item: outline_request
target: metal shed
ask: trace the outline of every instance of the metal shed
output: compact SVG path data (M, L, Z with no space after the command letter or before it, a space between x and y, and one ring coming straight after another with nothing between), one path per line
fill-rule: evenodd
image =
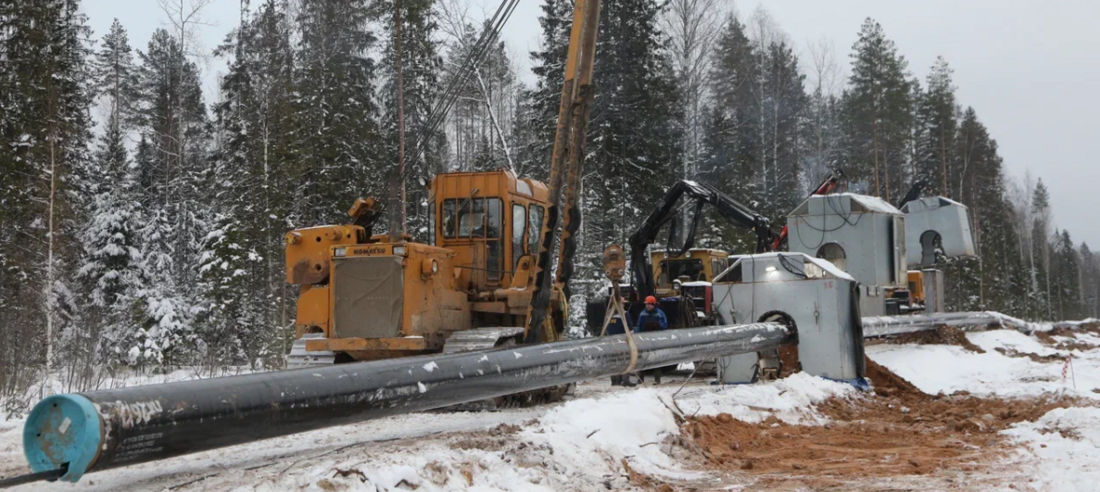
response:
M714 309L720 324L738 324L764 320L786 322L798 335L797 353L802 369L809 374L840 380L854 381L864 377L863 356L863 337L860 324L860 318L853 278L829 262L800 253L766 253L738 257L727 270L717 277L713 285ZM767 367L769 354L750 354L719 358L720 377L724 383L743 383L752 381L759 365Z
M907 260L910 267L933 267L936 262L936 245L940 247L943 255L950 257L975 257L976 252L970 226L968 208L961 203L941 196L916 199L908 202L901 207L905 215Z
M788 215L789 235L789 250L828 260L850 275L861 284L861 311L868 316L885 314L885 297L887 288L901 288L907 285L906 231L905 216L901 211L880 198L850 193L811 196Z

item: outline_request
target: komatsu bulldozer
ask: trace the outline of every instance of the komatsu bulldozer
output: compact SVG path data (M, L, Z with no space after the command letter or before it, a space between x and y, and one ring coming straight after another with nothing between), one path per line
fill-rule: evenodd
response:
M532 251L537 250L548 207L548 188L541 182L518 178L508 170L438 174L431 183L430 241L426 244L405 241L391 242L389 234L370 234L379 213L376 199L358 200L349 212L351 223L294 230L286 235L287 282L300 286L296 323L296 340L287 367L481 349L522 342L534 283ZM552 297L542 342L560 338L566 304L558 289Z
M509 171L441 173L430 182L431 228L428 244L414 242L404 233L403 176L404 154L399 150L398 167L389 184L388 234L374 234L373 228L384 208L373 198L357 200L349 211L349 223L297 229L286 234L287 281L300 287L296 321L296 338L287 367L383 359L444 352L457 352L559 340L565 331L568 293L581 214L580 197L588 122L594 95L592 80L601 1L576 0L549 174L547 184L517 177ZM568 390L568 386L520 396L520 403L555 399Z

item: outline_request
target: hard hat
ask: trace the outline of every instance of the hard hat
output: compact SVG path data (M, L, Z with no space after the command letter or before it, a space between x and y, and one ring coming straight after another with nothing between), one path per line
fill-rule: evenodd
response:
M647 304L657 304L657 299L653 296L652 295L646 297L645 302Z

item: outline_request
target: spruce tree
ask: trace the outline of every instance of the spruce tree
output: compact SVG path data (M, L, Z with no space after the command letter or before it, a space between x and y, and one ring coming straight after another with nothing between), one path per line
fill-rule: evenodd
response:
M295 85L297 134L296 145L301 153L295 186L298 202L297 213L305 224L320 224L346 220L345 210L360 196L379 193L382 185L379 172L392 162L382 162L377 106L375 102L377 69L368 52L377 47L377 36L368 29L371 14L369 0L328 1L324 0L303 0L299 5L297 23L300 34Z
M429 234L427 217L430 204L426 187L420 186L420 182L428 182L436 173L444 171L446 140L442 126L429 128L433 107L441 90L439 80L443 62L438 52L440 43L435 39L438 26L432 0L401 0L401 11L403 103L406 175L401 185L405 187L406 197L407 232L420 241L427 243ZM398 137L397 88L394 65L393 3L384 1L379 4L385 29L380 71L387 76L381 87L381 148L378 171L391 171L396 169L398 161ZM378 173L374 179L383 179L384 174ZM398 213L393 209L386 213Z
M215 125L221 135L221 146L215 151L215 166L211 189L216 207L211 230L204 238L199 270L203 280L205 309L199 322L204 340L212 359L254 363L266 358L269 364L282 359L282 334L276 327L286 325L286 310L290 309L283 269L283 235L292 222L294 196L291 187L296 164L293 112L293 64L289 25L284 3L267 0L253 16L244 10L242 24L215 53L231 59L228 72L221 80L222 99L214 108Z
M958 128L955 88L952 81L953 71L943 57L938 57L927 77L927 88L917 100L916 108L915 177L927 185L927 193L935 193L950 197L959 195L955 188L951 184L951 175L948 166L954 165L955 139Z
M516 121L522 142L517 174L546 182L548 178L559 106L572 21L573 3L567 0L544 0L541 7L542 14L539 18L542 34L538 50L530 53L532 71L537 78L534 87L523 91L521 108ZM596 78L600 78L600 70L596 69Z
M55 0L34 2L4 2L0 7L0 57L3 61L0 127L0 208L0 227L6 232L0 242L0 324L15 328L0 336L0 367L13 368L43 366L50 372L55 361L65 361L56 350L65 344L78 324L80 312L74 304L71 284L78 263L74 236L84 215L87 156L86 146L90 138L89 93L86 89L89 28L76 0ZM5 369L0 369L0 381L8 390L21 388ZM52 382L52 371L45 379Z
M626 0L605 4L602 12L595 64L594 87L596 93L588 137L584 208L592 214L585 219L580 258L590 258L589 262L578 262L577 286L594 286L601 276L597 258L607 244L625 242L652 208L654 197L661 196L680 173L683 116L674 72L665 49L666 37L658 28L660 6L651 0Z
M907 61L898 53L894 41L887 39L881 25L869 18L863 24L857 41L853 46L850 86L844 95L849 127L848 139L850 168L845 170L850 179L866 182L868 193L891 201L903 194L909 187L903 174L909 155L909 143L912 120L910 83L907 79Z
M89 219L80 236L85 258L78 274L88 285L87 291L89 315L84 318L93 340L99 340L97 351L103 356L96 363L114 363L125 362L123 355L133 346L142 318L134 316L134 312L141 312L143 308L139 294L151 279L145 274L139 234L143 221L135 172L127 155L120 122L111 116L94 157L97 185L89 210Z
M623 243L652 208L652 200L664 193L667 186L675 181L681 168L682 117L675 75L665 49L666 38L658 28L660 5L649 0L629 0L604 4L600 19L593 85L596 94L588 134L586 176L583 185L583 208L589 215L584 218L578 258L591 260L578 262L574 291L580 293L599 282L598 253L610 243ZM543 4L543 42L539 51L532 53L533 69L538 79L535 89L525 93L525 111L521 128L530 135L524 159L535 177L544 179L549 166L571 23L572 4L559 0L546 0Z
M139 181L144 185L142 201L146 208L146 220L140 233L145 267L152 280L140 293L145 308L140 339L125 355L127 361L136 364L170 364L186 362L196 347L193 320L201 303L197 270L194 266L200 257L202 240L207 234L207 215L210 203L209 168L207 149L209 132L198 67L186 57L181 42L162 28L153 33L146 52L138 52L142 62L138 77L140 100L136 121L147 147L139 146L137 160Z
M123 129L129 128L134 121L138 95L137 81L138 70L134 63L132 49L129 44L127 32L116 18L109 31L100 41L100 49L96 52L93 67L94 86L97 93L107 98L111 115Z

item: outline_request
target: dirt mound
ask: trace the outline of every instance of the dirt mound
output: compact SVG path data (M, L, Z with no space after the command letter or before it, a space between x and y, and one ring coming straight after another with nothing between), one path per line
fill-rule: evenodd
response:
M985 353L984 350L970 342L965 335L965 332L956 327L948 326L941 326L935 330L931 330L911 333L902 334L886 340L888 344L944 345L955 345L974 352L981 353Z
M915 385L870 359L866 357L866 376L871 382L877 395L886 397L901 395L924 396L924 393L919 390Z
M1088 332L1100 334L1100 328L1092 328L1091 325L1083 325L1080 329L1056 328L1048 332L1035 332L1034 335L1039 341L1058 350L1065 350L1070 351L1074 350L1085 351L1095 349L1096 345L1079 339L1075 336L1082 332ZM1068 337L1070 340L1057 341L1054 337Z
M682 429L684 436L691 438L708 464L721 469L756 474L780 473L816 477L876 477L932 473L941 468L971 472L994 462L1007 448L998 432L1017 422L1037 419L1053 408L1093 405L1093 402L1063 397L1020 399L981 398L962 393L946 396L924 394L909 382L872 361L868 361L868 376L875 382L876 394L848 399L830 399L816 408L832 421L825 426L804 426L784 424L773 417L759 424L750 424L734 419L728 414L688 419Z
M778 350L779 357L782 365L781 368L780 377L786 377L794 373L802 371L798 355L798 347L793 345L789 345L787 346L781 346Z
M1044 363L1051 363L1064 362L1066 358L1065 356L1057 354L1040 355L1033 353L1023 353L1015 350L1002 347L997 347L995 350L1003 355L1010 357L1028 358L1035 362Z

